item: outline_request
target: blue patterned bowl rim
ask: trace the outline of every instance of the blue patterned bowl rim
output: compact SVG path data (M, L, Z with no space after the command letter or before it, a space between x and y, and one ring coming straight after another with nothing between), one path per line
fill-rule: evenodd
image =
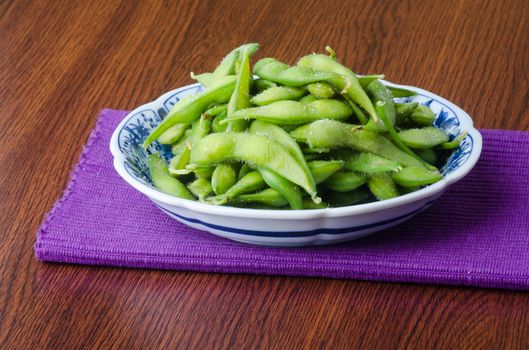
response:
M384 80L386 85L417 91L417 96L396 100L400 102L416 101L428 105L436 114L435 126L444 129L453 140L461 132L467 130L468 134L458 149L454 151L441 171L445 177L439 182L416 191L388 200L345 207L294 211L262 210L217 206L179 198L169 195L158 190L151 184L145 161L146 153L141 147L141 144L150 131L159 123L172 107L181 97L202 91L200 84L191 84L169 91L154 101L141 106L131 111L115 129L110 142L110 150L114 158L114 167L121 177L133 187L155 201L204 213L224 216L287 219L298 220L325 217L337 217L368 213L395 207L438 195L451 185L463 178L477 164L482 148L482 137L478 130L474 128L471 117L459 107L438 95L416 87L396 84ZM160 152L167 159L171 156L170 149L155 142L146 152Z

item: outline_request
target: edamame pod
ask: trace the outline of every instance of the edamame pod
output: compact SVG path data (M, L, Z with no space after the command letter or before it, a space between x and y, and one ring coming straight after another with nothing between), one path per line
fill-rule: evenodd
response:
M226 111L217 115L213 120L212 124L212 128L213 132L217 133L226 131L228 125L224 123L223 125L221 122L221 121L225 119L227 116L227 111Z
M292 138L298 142L305 143L307 143L307 133L311 124L309 122L308 124L302 125L291 131L289 134Z
M199 93L187 99L183 99L177 102L165 118L147 137L142 146L146 148L162 134L172 126L178 123L190 123L199 118L202 112L204 112L209 105L214 104L220 104L228 102L235 88L236 77L232 76L228 76L223 78L215 87L201 93Z
M411 114L419 104L416 102L412 102L408 103L397 103L395 104L396 116L396 125L402 127L406 127L410 125L410 118Z
M385 76L382 74L375 74L373 75L369 75L359 76L357 77L359 82L360 86L365 90L370 83L375 80L382 79L384 79Z
M403 168L401 166L398 162L381 157L372 153L368 153L362 152L363 153L352 154L345 162L345 169L351 170L362 173L372 174L397 171Z
M265 90L252 98L251 101L254 105L262 106L271 104L271 103L283 100L298 100L302 97L307 94L307 91L301 88L292 87L286 86L275 86Z
M272 87L278 86L277 85L277 84L268 80L259 78L254 81L254 87L257 92L261 92Z
M439 145L439 148L442 149L449 150L454 149L459 147L460 143L464 140L468 133L467 131L464 131L452 141L446 142Z
M382 103L383 111L388 121L394 126L396 118L396 113L392 95L390 91L378 80L374 80L367 86L366 91L372 99L374 104ZM388 130L381 118L378 108L376 110L379 118L377 122L372 118L365 126L365 130L370 130L382 132L388 131Z
M242 51L247 51L248 56L252 56L259 48L259 43L249 43L236 48L226 55L222 60L215 70L211 73L205 73L197 75L192 74L191 77L201 83L204 87L208 88L216 84L219 79L225 76L235 75L236 71L236 63L239 58Z
M430 165L422 160L419 156L408 147L403 141L400 136L396 131L386 115L384 107L386 103L379 100L376 105L377 111L383 122L391 138L396 145L402 150L422 163L424 167L428 168Z
M194 147L192 146L196 144L205 136L211 131L212 122L206 115L202 115L199 120L194 121L191 129L191 133L189 137L185 142L184 146L178 149L173 158L171 161L169 169L170 173L174 175L185 175L190 172L185 167L189 164L190 154L190 150ZM202 173L202 169L198 171Z
M174 125L162 134L160 136L158 139L159 143L164 144L172 144L178 141L189 127L189 125L187 124L181 124L179 123Z
M403 169L397 173L392 175L393 180L399 185L406 187L411 188L428 185L440 181L443 177L438 171L426 170L428 169L413 167L409 167Z
M174 155L170 162L168 169L171 174L176 175L181 175L181 170L185 169L185 166L189 163L191 146L190 147L190 143L187 143L180 152Z
M212 107L204 112L203 114L209 117L214 117L220 114L227 112L227 110L228 106L225 104L221 104L223 105L217 105Z
M304 170L309 178L310 186L314 188L315 184L312 174L308 167L307 163L299 146L293 138L285 131L280 127L271 123L255 120L251 125L248 132L271 138L279 143L295 158L298 163Z
M306 133L307 142L310 147L317 148L337 148L348 147L363 152L369 152L380 156L384 158L396 161L404 166L413 166L424 167L422 162L402 151L389 140L375 132L359 129L357 126L332 120L320 120L309 124Z
M348 192L356 189L366 183L366 177L362 174L347 170L339 170L333 174L322 183L327 188L339 192Z
M240 51L241 60L240 69L238 74L235 88L228 105L227 112L227 116L226 120L230 118L236 111L250 107L250 83L252 79L250 72L249 56L247 51ZM240 132L246 130L246 121L242 120L230 121L227 125L226 131Z
M335 78L340 78L337 74L330 72L323 72L307 67L297 66L291 67L273 58L264 58L255 63L253 72L261 78L288 86L298 87L317 82L329 80Z
M417 93L418 92L407 89L394 87L392 86L387 86L388 88L391 92L394 97L397 98L409 97L417 95Z
M313 83L306 86L307 90L314 96L320 99L328 99L334 97L335 93L334 89L333 88L330 84L323 82L316 82L318 83Z
M169 174L166 163L158 153L154 153L156 154L152 154L148 157L149 169L152 181L155 187L166 193L182 198L189 199L194 199L193 195L189 191L184 184Z
M191 137L192 133L192 129L187 129L184 133L184 134L180 139L178 142L173 145L171 150L173 155L176 155L182 152L186 146Z
M288 202L292 210L298 210L303 209L301 192L298 186L287 180L274 172L264 168L258 168L258 170L266 184L281 194Z
M338 100L328 99L321 99L306 104L295 101L280 101L272 103L266 106L245 109L237 111L220 123L223 123L233 120L244 119L256 119L266 121L271 123L289 125L296 125L303 124L321 119L345 120L351 116L352 110L348 104Z
M434 113L428 106L420 104L413 111L410 116L410 120L415 124L418 126L432 126L433 123L436 117Z
M224 193L237 182L237 173L234 168L232 164L219 164L215 169L212 175L211 182L212 187L214 192L219 195Z
M322 183L332 175L344 167L344 161L338 160L332 160L328 161L320 160L316 160L308 162L308 166L313 176L315 183L318 184Z
M223 205L229 202L234 198L242 194L253 192L263 189L266 185L261 175L258 171L252 171L241 177L232 187L231 187L223 194L210 198L209 201L217 205Z
M236 197L232 199L231 203L240 206L250 203L259 203L270 206L275 207L281 207L285 206L289 204L287 200L279 192L271 188L269 188L262 191L256 193L250 194L243 194Z
M362 88L355 74L349 69L328 56L317 54L313 54L302 57L298 62L298 66L305 67L309 67L322 72L330 72L338 74L340 78L333 79L328 81L343 95L364 109L368 113L370 117L376 121L378 120L374 107L366 93Z
M399 132L398 134L400 138L407 146L419 149L430 148L444 143L449 141L448 135L442 130L434 127L426 127L419 129L410 129Z
M218 163L232 160L236 160L248 162L258 167L262 167L275 172L290 181L298 185L310 194L313 200L317 200L316 188L311 185L310 178L296 160L281 144L269 138L253 134L245 133L214 133L203 138L199 144L192 148L190 162L197 165L205 165Z
M213 191L211 183L209 179L202 177L201 177L192 182L187 186L190 191L201 201L204 201L206 197L212 193Z
M436 164L438 160L438 157L435 151L431 148L426 148L424 149L415 149L414 152L423 160L428 163L432 165Z
M253 171L253 169L246 163L244 163L239 170L238 179L239 180L247 174Z
M376 174L370 177L367 182L368 187L372 193L377 199L382 200L390 199L399 196L398 190L395 184L390 175L386 173Z
M309 94L304 96L297 102L305 103L309 103L317 100L320 99L311 94Z

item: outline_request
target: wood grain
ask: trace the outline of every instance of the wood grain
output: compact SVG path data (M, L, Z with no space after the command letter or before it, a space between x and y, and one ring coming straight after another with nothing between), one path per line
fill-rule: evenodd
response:
M529 294L504 291L319 279L210 274L87 267L38 263L31 252L36 232L46 212L59 197L99 112L104 107L130 109L153 99L164 92L190 81L189 72L210 71L225 52L242 42L257 41L263 45L259 56L268 55L292 62L303 53L321 50L329 43L339 54L341 59L360 73L385 73L389 81L420 86L450 99L472 115L478 127L529 130L529 7L526 0L462 1L241 1L67 1L0 1L0 231L0 349L115 348L138 349L161 348L377 348L523 349L529 347Z

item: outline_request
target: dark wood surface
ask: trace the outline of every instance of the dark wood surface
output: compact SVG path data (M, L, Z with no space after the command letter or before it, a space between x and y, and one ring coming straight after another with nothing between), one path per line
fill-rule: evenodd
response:
M526 0L464 1L207 1L25 1L0 1L0 349L133 348L373 348L380 349L407 348L529 348L529 293L465 288L320 279L211 274L71 266L36 262L33 253L34 236L45 214L60 195L101 108L131 109L189 81L189 72L211 71L224 53L239 44L255 40L263 45L258 57L269 54L292 63L303 53L323 50L326 44L332 45L345 63L362 73L385 73L389 81L419 86L443 96L467 110L480 128L529 129L529 7Z

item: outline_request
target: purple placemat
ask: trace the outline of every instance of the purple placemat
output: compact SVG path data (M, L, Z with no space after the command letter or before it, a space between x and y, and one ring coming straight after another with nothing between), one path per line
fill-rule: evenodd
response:
M482 156L476 167L464 180L453 186L431 207L404 224L357 241L328 247L294 248L269 248L245 245L186 227L165 215L144 196L125 183L114 170L108 145L113 130L126 114L125 111L103 110L64 195L56 204L38 233L35 248L39 260L71 263L214 272L327 277L382 281L413 282L529 290L529 133L516 131L482 130L484 145Z

